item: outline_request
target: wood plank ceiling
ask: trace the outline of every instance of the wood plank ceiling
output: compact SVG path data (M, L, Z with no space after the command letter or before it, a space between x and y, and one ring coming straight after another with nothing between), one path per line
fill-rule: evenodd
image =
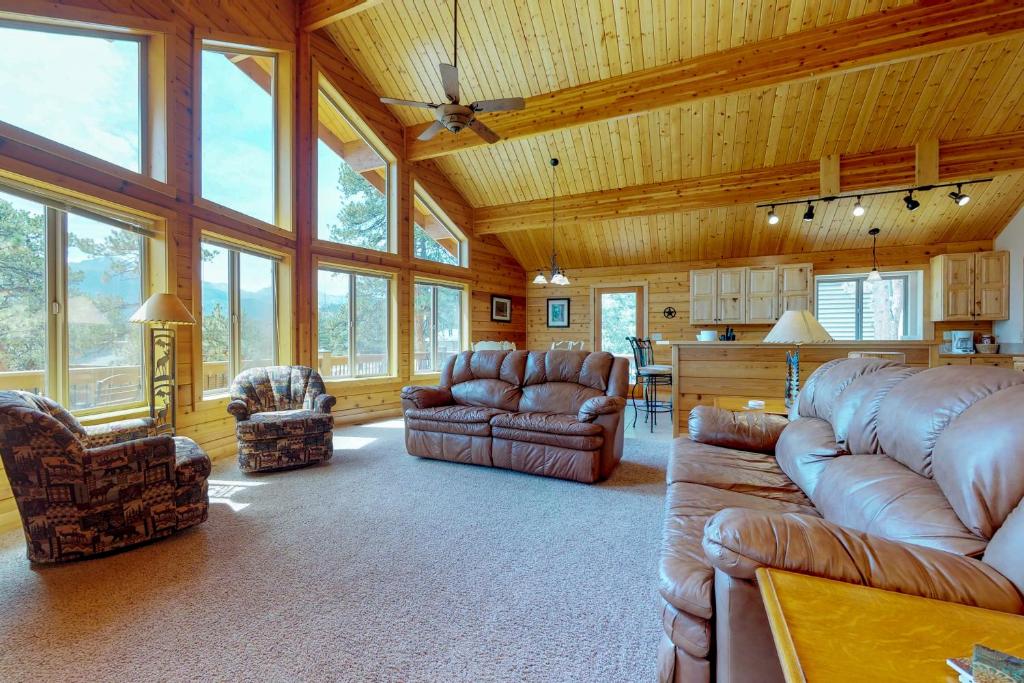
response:
M830 154L849 154L912 146L921 139L953 140L1024 130L1024 38L1014 37L831 77L752 90L449 154L436 159L441 169L476 208L551 197L550 156L561 158L557 194L563 196L814 160ZM750 0L742 4L724 0L629 0L461 0L459 69L465 101L515 95L534 96L911 4L908 0ZM818 206L818 217L810 224L800 221L801 207L780 208L781 223L769 227L763 211L750 204L559 226L559 260L567 268L736 257L870 246L868 226L882 227L879 245L903 245L993 238L1024 203L1024 173L1009 173L986 186L971 186L972 203L958 208L940 190L921 195L921 209L908 213L897 195L865 199L866 216L852 218L850 201ZM329 25L326 30L382 95L436 102L442 93L436 64L451 61L451 0L387 0ZM533 228L498 235L523 266L534 269L548 262L550 228ZM431 120L427 110L397 107L391 109L407 127Z

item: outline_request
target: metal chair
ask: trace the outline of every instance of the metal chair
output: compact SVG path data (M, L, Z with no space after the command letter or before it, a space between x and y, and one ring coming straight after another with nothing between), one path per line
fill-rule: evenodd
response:
M637 407L636 394L637 387L642 386L644 401L645 422L649 424L651 433L656 425L657 415L661 413L668 413L670 417L673 412L671 390L673 383L671 365L658 364L654 363L654 350L650 339L643 339L635 337L626 337L633 351L636 370L636 380L632 388L630 397L634 408L634 418L633 425L635 429L637 414L641 410ZM669 400L658 400L658 387L670 387Z

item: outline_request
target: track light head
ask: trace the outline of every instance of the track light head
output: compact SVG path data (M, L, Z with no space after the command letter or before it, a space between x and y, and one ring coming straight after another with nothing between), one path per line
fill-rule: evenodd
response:
M852 211L853 216L858 217L865 215L865 210L860 201L860 197L858 195L856 202Z
M807 204L807 208L804 213L802 218L804 222L809 222L813 221L814 217L814 208L813 203L809 201Z
M959 206L964 206L969 203L971 198L968 194L962 192L962 185L958 184L957 186L957 190L948 194L949 197Z
M908 190L908 194L903 200L905 204L908 211L913 211L920 207L920 201L913 199L913 190Z
M774 204L770 210L768 214L767 220L770 225L775 225L779 223L781 218L776 214Z

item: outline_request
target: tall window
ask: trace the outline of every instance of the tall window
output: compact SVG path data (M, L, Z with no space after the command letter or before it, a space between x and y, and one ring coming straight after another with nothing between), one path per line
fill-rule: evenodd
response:
M202 197L267 223L275 224L277 215L277 125L275 110L277 59L275 55L240 49L206 45L202 51L201 72L201 175Z
M0 120L14 125L135 172L142 172L144 164L142 66L145 39L116 33L84 32L47 26L43 29L27 24L0 24Z
M464 297L464 290L458 287L438 284L417 282L415 286L414 299L414 372L423 373L439 372L446 359L460 352L464 347L463 313Z
M390 373L391 361L390 350L391 278L329 268L319 268L318 273L318 352L321 375L333 378L351 378L385 376Z
M201 248L203 388L204 398L226 393L233 377L245 369L277 364L277 262L271 257L239 250L226 245L203 241Z
M358 130L322 88L318 95L317 196L317 235L319 239L375 250L386 251L391 250L388 193L389 165L377 149Z
M838 340L886 340L921 339L923 319L921 296L922 271L883 274L881 282L869 282L866 274L816 277L816 316L832 337Z
M0 191L0 389L23 389L46 395L77 411L140 405L145 401L143 328L127 321L145 298L146 239L134 227L84 211L48 207L42 202Z
M464 252L464 239L458 234L450 220L436 207L423 190L417 189L414 201L414 220L413 255L417 258L452 265L465 265Z

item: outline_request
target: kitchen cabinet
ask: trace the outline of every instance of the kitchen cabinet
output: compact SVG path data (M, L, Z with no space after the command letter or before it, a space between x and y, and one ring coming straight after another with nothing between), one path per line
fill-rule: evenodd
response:
M1004 320L1009 317L1009 253L1005 251L939 255L931 259L931 320L936 321L985 321Z
M776 267L749 267L746 274L747 288L747 315L746 322L752 324L773 324L779 318L777 305L778 293L778 276Z
M813 267L809 264L792 264L783 266L760 266L694 270L690 272L690 324L696 326L705 325L774 324L784 310L797 310L811 307L813 303Z
M791 264L778 267L779 316L787 310L813 310L813 296L814 288L813 267L809 264Z
M747 268L736 268L720 269L716 270L717 288L717 322L728 324L742 324L746 322L747 301L746 300L747 284L746 280Z

